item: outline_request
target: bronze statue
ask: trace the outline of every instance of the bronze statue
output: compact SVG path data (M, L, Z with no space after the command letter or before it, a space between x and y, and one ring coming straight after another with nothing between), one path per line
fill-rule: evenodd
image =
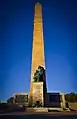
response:
M42 77L45 71L43 67L41 65L40 67L39 65L38 70L36 70L35 74L34 72L34 76L33 79L34 77L34 82L37 82L42 81Z

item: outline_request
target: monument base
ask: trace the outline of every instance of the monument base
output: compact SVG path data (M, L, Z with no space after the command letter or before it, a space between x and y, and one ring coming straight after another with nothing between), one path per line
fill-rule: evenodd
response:
M28 108L27 107L26 112L54 112L52 111L57 112L65 112L70 111L68 107L66 110L63 110L63 108L43 108L45 107L38 108L34 107L36 108L30 107L32 108Z
M28 108L27 107L26 112L48 112L48 108L38 108L34 107L36 108Z
M35 106L44 106L44 86L43 82L33 82L32 87L32 106L37 107ZM38 104L39 105L37 105L37 104Z

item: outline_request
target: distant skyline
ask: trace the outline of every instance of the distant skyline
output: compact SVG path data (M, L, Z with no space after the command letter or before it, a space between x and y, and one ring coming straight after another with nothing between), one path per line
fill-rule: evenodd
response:
M24 1L20 0L19 1L15 0L5 0L1 0L0 3L0 100L6 100L10 97L15 93L22 92L29 92L30 86L30 79L31 65L32 51L33 29L34 11L35 3L40 2L42 6L43 14L43 24L45 52L46 76L47 90L48 92L52 92L57 91L66 93L69 92L77 92L77 1L75 0L46 0L22 0Z

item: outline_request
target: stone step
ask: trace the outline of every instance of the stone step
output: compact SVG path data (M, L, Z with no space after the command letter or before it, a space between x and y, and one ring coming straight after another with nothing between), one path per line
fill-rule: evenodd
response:
M27 108L26 111L29 112L48 112L48 108Z

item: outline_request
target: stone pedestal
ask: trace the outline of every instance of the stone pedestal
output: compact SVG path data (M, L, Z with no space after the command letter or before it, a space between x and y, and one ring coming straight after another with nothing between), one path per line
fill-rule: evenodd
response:
M43 82L33 82L32 87L32 104L35 105L38 103L41 105L39 106L44 106L44 86Z

